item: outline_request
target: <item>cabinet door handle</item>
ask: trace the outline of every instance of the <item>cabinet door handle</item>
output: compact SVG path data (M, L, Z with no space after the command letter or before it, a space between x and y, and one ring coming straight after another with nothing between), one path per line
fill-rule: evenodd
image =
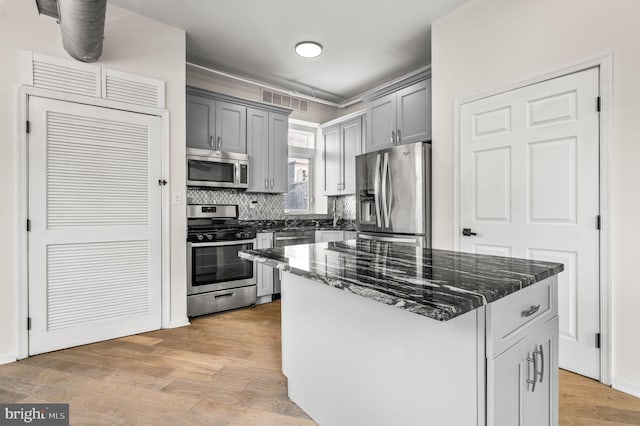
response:
M535 306L531 304L530 308L525 310L521 312L521 316L524 317L528 317L534 314L539 310L541 305L539 304Z
M217 141L217 149L220 150L221 146L221 138L222 137L218 136Z
M537 370L537 358L535 355L535 351L533 354L529 354L527 355L527 359L528 363L532 363L533 365L533 380L528 378L529 374L527 374L527 377L526 382L532 386L531 391L535 393L536 383L537 383L536 378L538 373Z
M397 138L397 144L400 144L401 140L401 130L399 129L397 129L397 134L396 132Z
M543 382L544 370L544 350L542 345L539 345L538 349L537 350L533 352L533 356L540 355L540 370L538 373L537 369L534 373L534 379L539 376L539 380L541 384Z
M396 136L395 135L395 131L392 130L391 132L391 136L390 141L394 146L395 144L395 140Z
M209 140L209 144L211 149L213 150L214 148L213 135L210 135Z
M272 177L271 182L271 188L274 188L275 185L274 180Z
M265 179L264 184L264 186L267 190L268 188L268 179Z

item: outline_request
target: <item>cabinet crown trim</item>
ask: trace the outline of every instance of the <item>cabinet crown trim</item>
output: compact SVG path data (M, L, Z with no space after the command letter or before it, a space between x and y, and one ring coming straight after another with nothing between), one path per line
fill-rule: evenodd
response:
M327 122L320 124L320 128L323 129L335 125L343 123L352 119L365 116L367 111L365 107L362 109L337 118Z
M187 95L195 95L232 103L248 107L264 110L281 114L288 116L293 112L293 110L263 103L247 99L235 97L191 86L186 86L186 91Z
M429 68L417 73L385 86L379 89L374 89L370 92L366 93L362 97L363 102L369 102L392 93L421 81L425 80L431 77L431 68Z

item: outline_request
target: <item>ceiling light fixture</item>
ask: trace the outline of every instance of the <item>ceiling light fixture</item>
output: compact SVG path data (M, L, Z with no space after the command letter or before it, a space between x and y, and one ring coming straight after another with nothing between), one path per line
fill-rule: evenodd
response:
M313 58L319 56L322 52L323 48L319 43L311 41L304 41L299 43L295 45L295 50L298 55L307 58Z

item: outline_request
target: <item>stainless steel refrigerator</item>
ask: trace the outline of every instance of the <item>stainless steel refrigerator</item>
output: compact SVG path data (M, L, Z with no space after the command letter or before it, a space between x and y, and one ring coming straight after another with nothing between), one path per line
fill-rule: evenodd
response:
M360 155L356 157L356 215L358 238L405 243L423 247L431 247L431 142L418 142Z

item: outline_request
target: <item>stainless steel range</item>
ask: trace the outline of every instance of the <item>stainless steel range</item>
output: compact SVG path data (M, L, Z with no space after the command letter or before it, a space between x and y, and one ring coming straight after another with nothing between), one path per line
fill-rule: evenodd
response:
M256 298L256 269L254 263L238 257L238 251L256 248L256 230L238 224L238 205L187 205L188 226L187 247L188 281L187 296L187 310L190 317L247 306L255 306Z

